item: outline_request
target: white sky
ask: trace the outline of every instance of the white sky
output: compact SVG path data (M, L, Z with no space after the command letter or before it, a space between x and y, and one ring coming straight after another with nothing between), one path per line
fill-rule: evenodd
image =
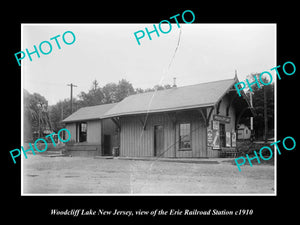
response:
M49 55L40 54L40 58L32 54L33 62L26 56L22 63L23 87L31 93L36 92L46 97L50 106L61 100L70 97L70 87L66 84L73 83L79 87L73 88L73 96L77 97L80 92L89 90L93 80L97 79L101 87L110 82L117 82L123 78L132 83L134 88L151 88L157 84L172 84L173 76L177 78L176 82L178 86L182 86L224 79L233 78L236 70L240 81L243 81L249 73L267 71L276 66L276 24L181 24L182 32L179 47L174 60L169 71L167 69L176 47L179 36L179 30L175 22L170 33L166 34L161 33L159 38L153 32L151 41L147 36L140 40L141 45L137 44L133 32L153 28L153 24L22 24L22 52L28 47L29 53L34 50L33 45L39 46L42 41L51 41L53 49ZM66 45L60 36L58 39L62 49L58 50L55 41L49 39L59 34L61 35L67 31L72 31L77 38L73 45Z

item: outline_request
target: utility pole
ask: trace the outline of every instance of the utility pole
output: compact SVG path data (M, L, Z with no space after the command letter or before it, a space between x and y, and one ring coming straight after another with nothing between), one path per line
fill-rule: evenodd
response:
M250 119L250 123L251 137L252 141L254 139L252 139L254 134L253 129L253 116L251 116ZM252 97L253 93L253 92L248 93L250 94L250 105L253 110L253 95Z
M61 122L64 118L64 115L63 117L64 112L63 109L64 111L63 106L63 102L61 102Z
M66 85L71 87L70 100L71 114L73 113L73 99L72 101L73 97L73 87L77 87L77 86L71 83L72 84L68 84Z
M268 125L267 110L267 99L266 86L264 85L263 87L264 91L263 89L264 93L264 133L265 133L264 135L264 139L266 143L267 141Z

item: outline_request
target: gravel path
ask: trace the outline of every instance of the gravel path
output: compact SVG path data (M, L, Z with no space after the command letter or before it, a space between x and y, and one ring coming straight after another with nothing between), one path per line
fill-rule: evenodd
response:
M236 166L219 160L219 163L186 163L176 162L154 161L127 160L115 159L99 159L83 157L48 157L36 155L23 160L23 193L26 194L254 194L274 194L274 167L271 165L255 165L251 167L247 165L242 167L242 171L240 173Z

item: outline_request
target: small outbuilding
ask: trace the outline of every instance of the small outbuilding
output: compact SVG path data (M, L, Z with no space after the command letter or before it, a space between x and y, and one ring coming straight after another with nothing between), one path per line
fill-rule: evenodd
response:
M67 144L67 150L69 154L76 156L94 156L98 155L102 156L107 155L112 155L112 151L113 147L118 145L118 134L117 127L114 122L110 119L106 119L102 118L105 113L115 105L115 103L110 104L106 104L88 107L81 108L62 121L71 134L71 140Z
M241 124L239 125L238 125L237 129L238 137L237 135L238 140L243 140L250 139L251 137L251 131L245 124Z

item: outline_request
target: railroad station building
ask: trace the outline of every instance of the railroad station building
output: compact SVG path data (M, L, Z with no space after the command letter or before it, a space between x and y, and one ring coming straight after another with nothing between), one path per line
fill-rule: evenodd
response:
M113 153L112 149L117 148L119 157L173 157L177 158L184 157L192 158L209 157L220 157L227 153L232 153L236 152L236 147L237 127L242 116L250 116L254 114L254 110L250 105L244 93L240 98L234 86L238 81L237 76L236 78L179 87L175 85L169 89L132 95L127 97L118 103L82 108L63 121L66 123L66 128L70 130L73 139L77 148L84 152L83 146L90 146L85 150L97 148L93 153L100 155L108 155ZM85 144L81 142L82 130L85 130Z

